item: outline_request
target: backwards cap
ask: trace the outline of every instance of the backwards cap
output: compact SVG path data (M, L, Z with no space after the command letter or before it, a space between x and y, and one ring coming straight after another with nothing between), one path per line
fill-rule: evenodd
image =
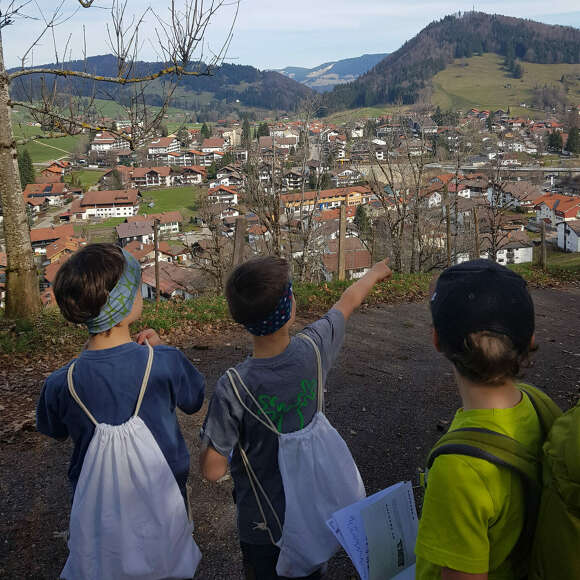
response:
M431 311L434 325L441 343L449 347L455 352L463 352L465 341L469 334L480 331L489 331L508 336L519 353L524 353L529 346L534 330L534 306L525 281L522 277L507 268L489 260L480 259L459 264L446 269L439 278L434 292L431 298Z

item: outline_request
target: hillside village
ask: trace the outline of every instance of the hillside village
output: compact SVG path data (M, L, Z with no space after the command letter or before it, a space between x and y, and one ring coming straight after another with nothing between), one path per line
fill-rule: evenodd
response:
M580 107L572 107L563 118L540 120L512 116L508 111L471 110L460 113L408 113L337 125L319 120L284 119L252 125L247 121L219 121L212 126L181 127L176 133L156 136L132 151L126 138L133 131L128 121L114 121L115 132L92 132L87 151L53 162L36 171L35 180L22 188L30 219L32 244L39 263L43 303L52 305L54 298L51 288L60 265L82 245L96 241L114 241L134 255L143 267L143 296L155 298L155 226L158 232L159 287L161 298L188 298L221 289L224 276L232 265L235 228L244 227L244 256L279 252L292 257L303 280L327 282L339 274L340 207L345 205L345 278L360 278L376 259L388 254L399 271L426 271L484 255L504 264L532 262L543 225L549 243L566 252L580 252L580 180L577 173L547 169L558 159L579 167L580 140L573 119L580 119ZM97 185L83 189L70 175L91 169L99 176ZM0 253L0 268L6 268L5 255Z

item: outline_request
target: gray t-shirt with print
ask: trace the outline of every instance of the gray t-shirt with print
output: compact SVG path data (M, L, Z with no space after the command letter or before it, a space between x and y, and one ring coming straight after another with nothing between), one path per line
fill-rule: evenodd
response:
M285 501L281 476L278 465L278 437L244 410L236 396L226 375L222 375L217 383L201 433L203 443L209 444L226 458L232 450L231 471L234 480L240 541L254 544L270 544L270 538L266 530L258 526L262 518L237 446L240 442L258 479L268 496L282 524L284 520ZM235 367L246 385L280 432L286 433L299 430L309 424L317 409L317 365L315 352L308 341L299 337L293 337L288 347L279 356L263 359L250 357ZM344 339L345 319L339 310L331 309L326 315L302 331L313 339L320 349L324 382L338 355ZM270 530L277 541L280 536L280 530L266 502L260 496ZM256 414L262 416L241 385L237 385L244 404Z

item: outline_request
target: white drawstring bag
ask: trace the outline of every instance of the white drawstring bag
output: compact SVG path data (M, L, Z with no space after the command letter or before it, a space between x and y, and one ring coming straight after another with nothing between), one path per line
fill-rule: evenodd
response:
M285 510L284 525L282 526L272 504L251 466L247 456L240 444L239 450L263 520L262 527L268 531L271 541L280 548L276 571L278 575L290 578L308 576L318 569L338 551L340 545L326 523L334 512L360 500L366 496L364 486L355 462L344 440L330 424L323 412L323 389L321 356L318 347L308 335L300 334L299 336L311 343L316 354L318 374L317 387L317 411L312 420L304 429L289 433L279 433L274 424L261 407L236 370L232 368L226 372L237 398L246 411L277 436L279 441L278 460L285 496ZM268 526L259 492L267 503L281 531L281 539L276 543ZM241 385L261 416L249 409L240 396L235 379Z
M150 430L138 415L147 386L153 360L153 349L148 345L149 351L147 365L134 414L127 422L116 426L98 423L76 393L73 382L74 363L68 368L68 391L96 427L86 453L74 496L70 520L69 548L70 553L61 575L65 580L151 580L192 578L201 559L201 554L192 537L193 525L189 518L183 498L174 475Z

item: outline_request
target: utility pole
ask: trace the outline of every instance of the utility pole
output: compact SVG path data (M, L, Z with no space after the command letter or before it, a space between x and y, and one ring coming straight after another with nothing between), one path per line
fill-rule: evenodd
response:
M153 225L154 241L154 250L155 272L156 301L156 308L158 308L160 300L160 287L159 264L159 246L158 229L160 221L159 219L154 219Z
M345 250L346 242L346 206L344 200L340 207L339 235L338 256L338 280L345 280L346 276Z
M235 225L234 244L232 268L234 268L244 262L245 238L247 224L247 219L243 216L236 217Z
M540 263L541 267L545 272L547 269L547 259L546 236L546 224L544 220L542 220L541 225L541 246Z

